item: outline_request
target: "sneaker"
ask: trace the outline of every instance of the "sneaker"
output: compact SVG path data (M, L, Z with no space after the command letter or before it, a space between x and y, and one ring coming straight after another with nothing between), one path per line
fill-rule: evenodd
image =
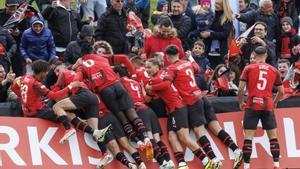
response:
M136 165L132 163L129 163L128 165L129 167L127 168L132 169L138 169Z
M70 137L76 133L76 130L73 128L69 128L71 129L66 130L63 137L60 139L59 143L62 144L66 141L69 140Z
M222 162L220 160L216 160L212 162L212 169L220 169L221 165L222 167Z
M188 167L186 162L180 162L178 165L178 169L189 169L189 167Z
M172 160L169 160L167 163L167 168L170 169L175 169L175 165Z
M210 160L204 165L204 169L213 169L213 165L211 160Z
M111 153L105 153L103 158L101 159L100 160L99 164L97 165L97 169L99 169L103 168L107 165L113 161L113 157Z
M104 140L106 133L110 131L111 129L111 124L109 125L103 129L100 130L96 129L95 130L93 134L93 137L99 142L105 141Z
M240 165L241 166L243 159L243 154L241 150L235 155L235 157L233 169L239 169Z
M138 167L138 169L146 169L146 166L144 162L142 162Z
M151 142L149 138L146 138L144 141L144 143L146 147L146 157L148 160L153 159L154 153L153 148Z

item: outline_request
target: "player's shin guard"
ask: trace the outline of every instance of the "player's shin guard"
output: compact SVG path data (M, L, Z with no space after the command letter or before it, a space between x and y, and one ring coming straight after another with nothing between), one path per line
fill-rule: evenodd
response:
M136 118L133 120L133 124L139 135L140 137L141 135L141 140L143 140L148 137L147 131L143 122L140 118Z
M252 140L244 140L243 150L243 154L244 162L249 164L252 151Z
M133 128L133 127L130 123L126 123L128 124L123 125L123 130L124 130L126 134L131 140L132 141L136 142L140 140L137 138L137 135Z
M157 144L158 145L159 145L161 152L164 157L165 160L168 161L170 160L170 155L166 146L162 141L158 141Z
M160 147L161 146L158 146L154 139L150 139L153 149L154 153L154 157L157 161L159 164L160 165L162 165L163 164L164 158L161 152Z
M279 162L280 151L280 147L278 141L278 139L276 138L272 139L270 141L270 147L271 153L273 157L273 161L275 162Z
M134 159L137 164L138 165L139 165L143 162L139 153L137 152L136 152L131 155L133 159Z
M126 157L123 152L120 152L116 154L115 158L119 161L124 165L128 167L129 167L129 163L130 163Z
M178 164L181 162L185 162L184 157L184 153L182 152L174 152L174 155Z
M71 128L70 122L69 121L67 117L68 116L63 115L61 116L60 116L56 119L61 123L62 123L65 129L67 130Z
M234 152L237 148L238 150L238 147L233 141L231 137L226 131L222 130L218 133L218 138L228 147Z
M94 129L92 128L87 124L81 121L79 118L76 117L72 119L71 122L75 128L81 131L88 133L92 135L94 131Z
M204 151L209 158L212 159L216 158L216 157L211 147L211 145L209 141L206 136L202 136L199 140L199 142Z

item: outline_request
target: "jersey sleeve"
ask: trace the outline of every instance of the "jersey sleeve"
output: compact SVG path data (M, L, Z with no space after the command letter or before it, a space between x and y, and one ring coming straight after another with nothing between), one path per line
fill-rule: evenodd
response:
M59 89L59 90L64 88L65 86L65 82L66 78L65 80L65 74L64 73L60 73L59 77L58 78L56 84L55 82L55 87L53 88ZM57 89L56 91L58 91Z
M242 73L241 78L240 80L243 81L247 82L248 81L248 77L249 67L248 66L246 67L245 68Z
M167 86L169 86L171 82L167 80L163 80L163 81L157 84L153 84L152 87L153 90L163 90L167 88L169 87Z
M33 90L35 90L39 92L41 96L44 96L52 100L57 100L63 97L68 94L69 90L67 87L63 89L56 92L50 91L46 86L39 82L35 82L33 86Z
M123 55L115 55L115 62L119 63L123 63L128 70L130 74L131 75L135 74L135 70L132 64L128 58L127 56Z
M17 81L13 83L11 87L11 89L19 98L21 96L20 87L18 84L18 81Z

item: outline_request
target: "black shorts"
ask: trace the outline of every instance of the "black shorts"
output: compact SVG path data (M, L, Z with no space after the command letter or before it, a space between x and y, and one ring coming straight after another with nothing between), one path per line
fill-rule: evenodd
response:
M125 132L124 134L123 128L121 124L118 120L111 112L107 112L103 117L99 118L99 122L98 125L99 129L103 129L104 128L110 124L112 124L112 130L106 134L104 142L106 144L112 140L116 140L123 137L126 137Z
M213 121L218 120L216 116L215 110L214 109L211 103L207 98L205 95L202 99L204 104L204 114L208 125L211 121Z
M157 117L155 113L152 109L148 108L144 109L140 109L137 113L138 115L142 120L147 130L147 131L151 131L153 134L160 133L158 134L162 135L162 130L159 122Z
M129 108L133 108L133 103L132 99L130 95L120 82L116 82L116 83L101 90L99 93L101 99L110 111L115 114L121 111L125 111L129 109Z
M76 94L69 97L72 102L76 107L76 108L81 109L86 113L86 118L98 118L99 116L99 106L98 108L99 101L97 96L88 89L82 88L80 88L76 93Z
M46 107L40 110L38 110L36 114L30 117L39 118L40 118L54 122L58 122L57 119L57 115L56 115L51 107Z
M155 99L151 99L151 100L148 104L149 107L155 112L158 117L167 117L166 107L162 99L161 98L157 98Z
M202 99L200 99L192 105L187 105L188 113L188 117L189 123L191 128L196 127L198 127L206 124L206 119L204 113L204 104Z
M255 130L260 119L263 127L263 129L268 130L277 128L277 125L274 112L271 111L261 110L246 109L245 111L243 125L244 129Z
M176 132L181 129L183 128L187 128L189 127L188 118L188 112L186 107L182 107L184 108L176 108L174 112L169 115L167 123L167 128L168 132L170 131L174 131Z

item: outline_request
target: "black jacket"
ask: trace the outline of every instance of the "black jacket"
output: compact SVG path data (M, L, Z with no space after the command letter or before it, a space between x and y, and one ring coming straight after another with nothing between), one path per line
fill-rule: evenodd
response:
M187 36L190 31L191 31L191 27L192 25L190 17L189 17L185 15L182 14L178 15L174 15L170 16L171 19L173 24L177 31L178 37L182 42L184 50L188 50L189 48L189 42Z
M65 47L67 46L69 42L76 40L77 36L77 35L83 24L81 22L79 14L74 10L68 10L60 6L56 7L57 8L47 7L42 13L43 17L48 21L48 26L49 28L52 32L56 46L59 47Z
M17 47L16 43L14 39L7 30L4 30L0 25L0 43L4 46L7 53L6 54L10 57L12 57L16 52Z
M108 42L112 47L115 54L128 54L129 50L128 49L128 44L126 36L127 30L127 20L126 11L123 9L120 16L118 12L111 7L109 8L108 8L106 12L102 14L100 18L98 20L97 27L95 33L95 37L96 41L100 40L104 40Z

